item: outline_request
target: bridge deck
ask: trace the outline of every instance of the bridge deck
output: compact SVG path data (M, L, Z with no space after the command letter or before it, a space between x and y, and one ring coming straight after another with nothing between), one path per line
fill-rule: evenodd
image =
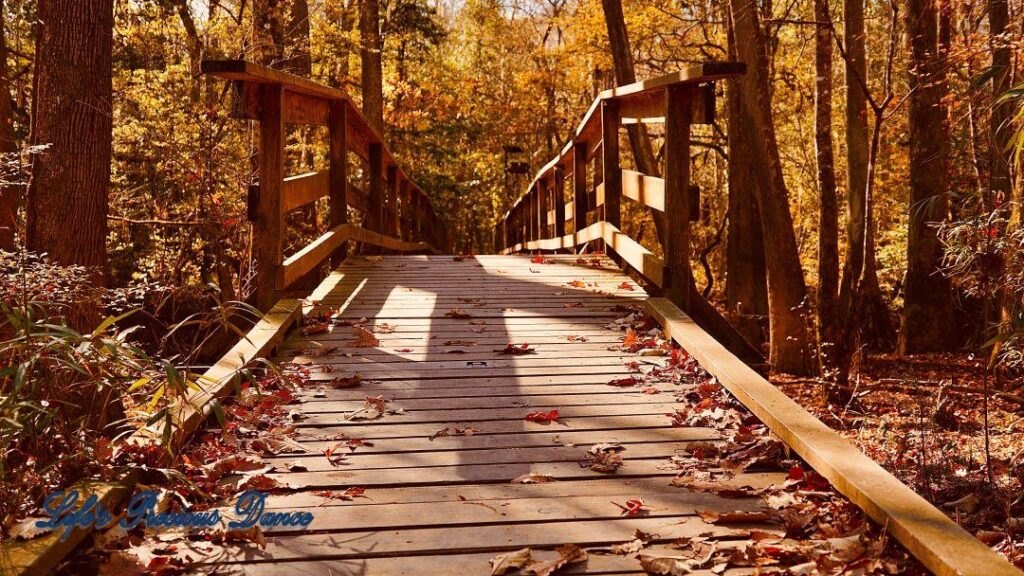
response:
M666 415L682 405L676 401L677 384L662 382L631 388L610 387L609 382L635 373L625 363L665 364L666 359L612 350L624 333L607 325L647 298L643 290L605 257L579 264L575 256L554 256L541 263L514 256L468 257L389 256L345 263L315 291L307 317L329 309L339 312L331 333L307 336L295 329L278 351L277 362L300 365L309 373L297 440L314 452L276 458L277 470L298 470L270 475L297 491L270 497L269 508L307 509L316 515L310 532L268 534L266 548L228 547L215 561L223 572L254 574L490 574L492 557L529 546L540 560L558 556L552 549L560 545L601 546L631 541L637 529L656 537L647 550L657 552L674 539L704 535L733 545L742 543L752 529L778 533L779 524L714 524L701 519L700 512L762 511L759 497L726 498L670 485L678 471L668 461L680 448L721 438L714 429L675 427ZM558 573L643 574L635 557L591 554L589 561ZM621 442L625 464L615 473L596 472L579 464L592 445L607 442ZM405 412L368 420L347 420L369 397L383 394ZM785 481L785 473L742 473L727 481L731 485L759 488ZM377 347L350 347L355 329L344 324L363 320L379 340ZM335 467L322 452L349 438L365 442ZM343 501L322 496L323 491L341 492L350 487L366 488L365 498ZM645 516L624 516L616 505L641 498L649 509ZM365 380L356 388L337 389L329 381L358 374ZM512 356L499 352L509 343L530 344L536 353ZM559 410L557 422L528 422L527 413ZM512 482L529 473L549 475L557 481L533 484ZM326 355L309 355L318 346L328 347ZM450 434L431 438L446 427Z

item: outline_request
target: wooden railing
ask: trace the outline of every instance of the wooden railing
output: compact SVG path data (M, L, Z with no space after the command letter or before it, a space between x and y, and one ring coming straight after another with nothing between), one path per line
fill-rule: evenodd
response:
M596 241L621 263L632 268L673 301L732 352L751 365L763 366L763 355L747 341L696 290L690 266L690 223L699 213L699 190L690 185L690 127L695 124L709 124L715 121L715 81L745 74L745 64L736 62L711 62L688 67L672 74L607 90L597 97L561 152L538 172L523 195L517 199L499 222L494 234L502 253L544 250L567 250ZM664 179L620 168L619 131L624 124L664 122ZM622 197L665 214L663 260L620 230ZM588 183L587 171L593 163L594 183ZM570 184L570 201L566 201L566 181ZM574 232L566 233L570 221Z
M232 117L259 121L259 184L249 190L248 215L254 226L253 254L256 268L255 299L258 308L266 310L277 301L279 293L315 271L349 240L396 252L445 251L448 244L447 230L434 211L428 196L402 172L384 141L342 91L244 60L210 60L202 62L202 72L232 81L233 94ZM329 143L328 170L285 176L285 127L297 124L327 126ZM329 198L329 231L285 259L283 252L287 212L307 205L325 196ZM365 192L349 182L348 151L367 164L368 186ZM349 206L363 213L363 226L348 223Z

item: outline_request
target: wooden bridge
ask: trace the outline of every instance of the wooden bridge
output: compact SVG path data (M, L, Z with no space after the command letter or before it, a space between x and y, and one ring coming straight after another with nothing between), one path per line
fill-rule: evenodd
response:
M268 315L206 375L214 384L180 405L170 434L173 446L181 447L210 413L211 400L229 395L239 368L264 355L303 377L295 441L306 448L270 458L272 479L287 488L271 496L266 505L273 510L307 510L316 516L308 529L268 529L264 547L250 542L209 550L202 542L180 543L173 555L189 559L189 571L224 574L490 574L496 563L523 564L516 550L533 549L532 573L643 574L635 554L592 554L583 562L569 545L592 549L641 541L643 555L679 555L668 544L695 537L725 550L741 549L754 538L784 537L786 530L769 515L760 494L781 489L788 473L754 468L722 474L726 462L709 456L712 488L681 479L674 459L727 439L724 430L678 417L694 410L694 386L709 399L718 383L743 406L746 426L760 422L936 574L1003 575L1019 572L759 376L760 358L693 289L689 266L689 128L712 119L716 81L744 72L736 63L707 64L600 94L563 151L543 168L497 226L500 256L454 256L428 198L404 175L385 145L341 92L249 62L204 62L204 71L233 81L235 115L260 122L260 187L250 193L250 214L255 226L258 298ZM621 169L618 142L623 123L665 122L665 179ZM330 168L327 172L285 177L283 146L286 124L326 125L330 135ZM292 256L282 254L284 212L329 196L331 230ZM619 222L622 197L665 213L667 258L662 260L623 233ZM67 543L47 535L4 556L12 573L47 574L86 534L78 530ZM659 335L681 347L715 379L700 380L662 346L658 355L624 341L627 326L647 338ZM90 486L112 508L129 494L137 475L115 485ZM366 164L367 193L349 183L349 152ZM330 449L356 439L358 450L332 461ZM140 430L130 441L145 442L166 432L158 426ZM366 496L344 501L330 496L358 487ZM344 258L345 244L360 246L364 255ZM577 255L581 247L600 248L605 254ZM757 567L729 568L727 574L754 573ZM357 221L348 221L349 205L362 213ZM739 523L715 522L722 516L739 516ZM722 573L697 566L694 574Z

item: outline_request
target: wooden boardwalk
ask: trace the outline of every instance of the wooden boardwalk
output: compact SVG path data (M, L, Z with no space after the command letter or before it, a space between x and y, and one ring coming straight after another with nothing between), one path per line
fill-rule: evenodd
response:
M312 449L311 455L277 457L278 470L299 463L303 471L270 474L299 491L270 498L269 508L307 508L316 515L309 531L268 536L266 549L230 547L216 560L223 571L262 574L490 574L489 560L503 552L529 547L549 549L568 543L589 547L630 541L637 529L655 535L660 543L704 533L735 540L747 526L722 527L703 522L696 513L759 510L758 498L724 498L670 486L677 471L666 461L688 443L716 440L717 433L709 429L672 427L667 414L676 407L671 384L656 384L659 394L609 386L607 382L633 373L624 363L641 358L634 354L608 351L624 334L607 326L647 296L606 257L577 266L577 256L552 256L537 264L528 257L484 256L457 261L450 256L386 256L381 260L346 263L314 292L315 310L336 309L341 320L365 321L380 341L376 348L351 348L352 328L337 325L331 334L308 336L293 330L279 351L276 361L308 365L313 383L358 374L367 381L354 389L310 388L297 440ZM579 465L593 444L622 442L625 464L615 475L596 472ZM567 572L603 574L642 573L635 558L593 555L589 561ZM346 420L368 397L383 394L405 412L362 421ZM335 468L322 451L351 437L373 445L358 448ZM783 480L782 473L752 473L732 478L735 485L763 486ZM642 497L651 511L644 517L624 517L615 504ZM343 502L315 494L327 490L338 492L354 486L366 488L366 497ZM558 481L520 485L511 480L529 473L548 474ZM559 420L545 424L525 420L527 413L559 410ZM513 356L499 352L509 343L528 343L537 353ZM320 358L302 355L318 345L338 347ZM555 553L537 551L535 558L551 558ZM472 436L458 433L455 429L473 428ZM430 438L447 427L451 435ZM665 359L652 357L641 360L655 364Z

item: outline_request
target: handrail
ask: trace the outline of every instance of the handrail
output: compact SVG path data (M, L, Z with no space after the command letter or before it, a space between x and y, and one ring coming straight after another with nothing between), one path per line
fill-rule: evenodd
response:
M259 185L250 189L248 214L254 225L255 297L257 307L265 310L278 299L279 294L316 269L349 239L393 251L444 251L448 245L447 228L440 222L427 195L403 171L384 140L342 90L318 84L308 79L243 60L206 60L201 63L201 72L231 81L233 86L232 117L259 121L260 130ZM289 124L326 125L329 133L329 169L286 177L284 162L284 127ZM316 201L324 196L330 199L330 230L286 259L283 253L285 220L284 213ZM348 151L367 163L369 186L365 193L348 182ZM348 224L348 207L364 212L364 229Z
M787 444L869 516L882 525L928 568L937 574L1021 574L1016 569L776 389L748 366L749 345L695 288L689 262L689 223L699 212L689 180L689 126L712 121L714 104L713 81L745 72L742 64L724 62L693 66L676 73L602 92L560 153L539 170L527 188L498 223L495 238L502 253L571 250L585 243L599 242L622 263L636 271L669 298L652 297L646 302L649 313L659 321L666 333L699 360L700 364ZM618 147L620 125L648 121L665 122L664 179L620 168ZM620 202L623 197L663 213L666 219L665 258L659 258L620 230ZM587 164L600 158L594 185L587 184ZM564 181L571 176L571 201L566 203ZM565 222L573 222L573 233L567 233ZM588 222L588 214L597 211L593 222Z

